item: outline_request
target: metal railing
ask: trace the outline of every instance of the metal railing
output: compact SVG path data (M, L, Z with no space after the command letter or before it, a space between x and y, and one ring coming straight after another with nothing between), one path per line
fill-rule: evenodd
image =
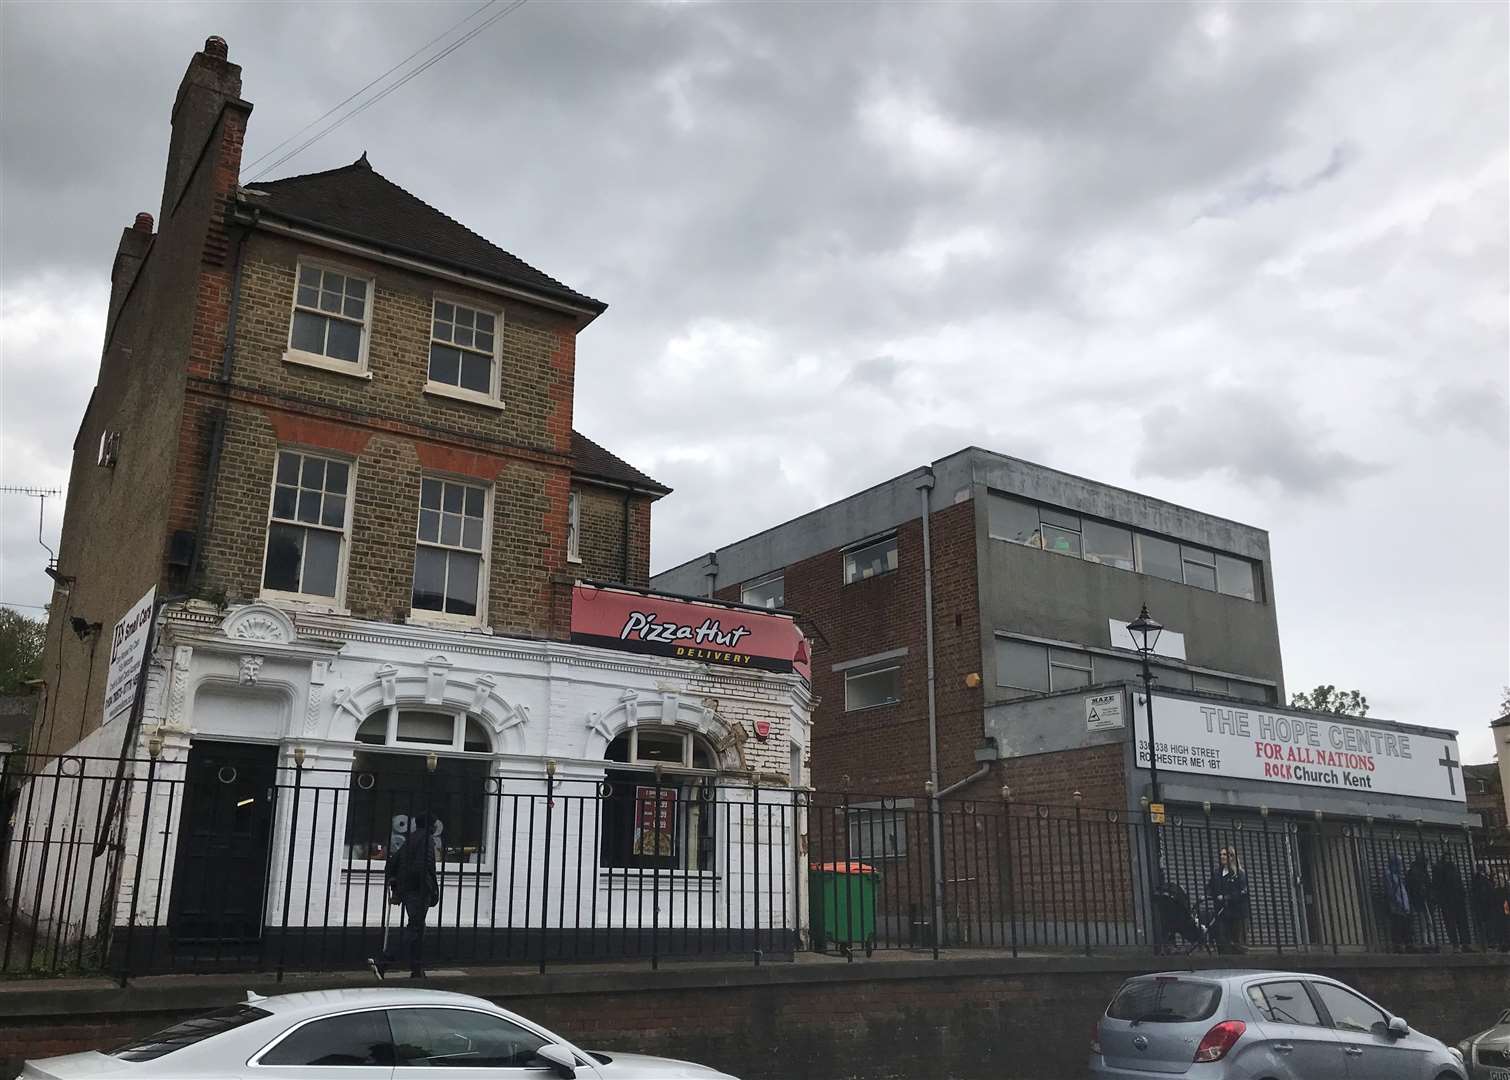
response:
M742 958L756 963L806 950L848 956L877 951L1034 953L1178 950L1209 943L1208 877L1221 847L1237 850L1250 882L1246 948L1282 952L1442 948L1505 940L1473 904L1474 837L1464 830L1175 808L1161 825L1118 809L829 793L762 786L751 778L649 771L605 762L606 776L503 775L489 761L358 751L352 764L279 759L271 747L265 755L142 759L127 769L115 819L106 820L117 761L67 756L30 769L12 758L0 778L5 824L0 840L0 973L99 971L121 976L168 971L352 969L386 953L402 960L403 909L391 902L385 870L423 815L431 819L439 896L426 914L423 949L426 966L551 965L580 961ZM1391 919L1385 875L1392 854L1406 866L1412 914Z

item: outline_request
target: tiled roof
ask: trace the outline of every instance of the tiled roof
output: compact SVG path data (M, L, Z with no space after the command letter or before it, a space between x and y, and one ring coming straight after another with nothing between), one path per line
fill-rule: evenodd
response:
M574 472L586 478L593 478L644 489L663 495L670 493L671 489L657 482L575 430L572 433L572 453Z
M373 170L364 155L357 162L337 169L247 185L241 200L247 207L278 218L324 230L422 260L467 271L506 284L565 300L600 313L607 305L566 286L495 245Z

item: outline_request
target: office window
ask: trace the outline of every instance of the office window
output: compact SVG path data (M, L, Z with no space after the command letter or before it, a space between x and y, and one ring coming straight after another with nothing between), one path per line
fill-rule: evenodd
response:
M741 603L772 609L782 608L784 601L784 575L778 574L743 586L741 593Z
M894 535L844 553L844 583L848 584L893 572L897 569L897 537Z
M486 489L431 477L422 478L412 601L412 609L472 619L478 616L481 592L485 584Z
M1050 688L1048 661L1048 650L1045 646L998 637L996 641L997 681L999 686L1046 693Z
M1271 687L1230 678L1228 682L1228 692L1230 696L1257 703L1272 703L1273 691Z
M900 669L897 665L865 671L845 673L845 711L854 711L899 702L900 678Z
M1229 693L1229 683L1227 679L1193 672L1192 679L1194 690L1225 695Z
M1181 551L1185 583L1199 588L1215 591L1216 587L1215 555L1210 551L1182 544Z
M428 377L432 383L456 388L489 398L497 399L497 314L438 299L434 301Z
M1101 683L1124 681L1141 683L1141 663L1112 657L1097 655L1093 658L1094 674L1094 682Z
M994 538L1035 547L1042 547L1038 506L995 494L989 496L988 507L989 535Z
M1183 582L1184 578L1179 545L1173 542L1155 537L1139 534L1136 538L1136 544L1138 560L1138 570L1143 573L1175 582Z
M1084 556L1086 560L1131 571L1135 569L1133 535L1130 530L1096 521L1086 520L1082 530Z
M1177 689L1190 690L1194 689L1192 673L1187 670L1157 665L1153 665L1152 672L1155 682L1155 689Z
M1254 565L1249 560L1216 554L1216 565L1217 587L1221 593L1253 601L1256 597Z
M349 525L349 498L352 468L349 462L287 450L278 453L265 556L263 589L295 596L335 599L340 592L341 574Z
M574 490L569 493L568 509L567 558L569 562L580 562L580 493Z
M1055 691L1071 689L1089 685L1092 680L1092 661L1089 654L1077 651L1056 648L1049 651L1050 687Z
M355 367L363 366L365 333L367 324L369 281L344 273L301 263L297 270L297 281L289 339L289 349L302 353L350 363Z

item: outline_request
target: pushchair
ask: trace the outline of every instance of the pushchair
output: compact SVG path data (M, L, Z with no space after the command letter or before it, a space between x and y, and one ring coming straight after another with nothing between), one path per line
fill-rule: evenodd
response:
M1183 888L1175 882L1164 882L1154 892L1154 910L1159 931L1156 936L1155 951L1160 952L1177 945L1177 940L1182 938L1186 946L1183 951L1187 955L1200 947L1212 952L1216 945L1216 939L1212 930L1223 912L1224 904L1207 904L1197 907Z

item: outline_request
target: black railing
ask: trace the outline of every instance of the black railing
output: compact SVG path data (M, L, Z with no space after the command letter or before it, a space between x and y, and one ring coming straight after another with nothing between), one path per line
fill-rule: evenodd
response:
M352 763L292 761L242 746L217 753L196 751L130 763L117 804L124 812L107 821L116 761L68 756L28 770L12 758L0 783L6 826L0 834L0 973L102 971L120 976L167 971L353 969L398 949L404 917L385 886L386 866L422 818L430 818L440 897L427 914L423 951L428 967L555 964L606 959L741 958L757 963L807 950L849 957L878 950L1032 953L1178 950L1211 945L1225 924L1213 921L1207 880L1220 848L1236 850L1250 882L1245 947L1276 952L1451 948L1506 940L1473 892L1474 835L1459 829L1173 808L1161 825L1116 809L853 795L762 786L751 778L608 767L498 776L485 761L360 751ZM1390 856L1400 856L1411 914L1391 917Z

